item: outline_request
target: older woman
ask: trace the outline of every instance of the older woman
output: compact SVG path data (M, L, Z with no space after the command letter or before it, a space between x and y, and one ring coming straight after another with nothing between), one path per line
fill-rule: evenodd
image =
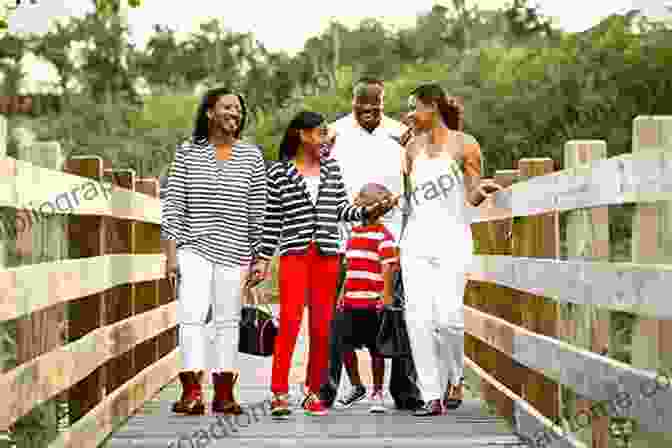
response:
M269 170L268 204L264 222L259 264L255 270L261 276L268 268L268 262L279 246L280 252L279 282L280 294L280 326L274 352L272 376L272 416L285 417L289 415L288 380L290 365L305 305L309 306L309 333L310 347L306 385L307 392L302 405L306 413L312 415L325 415L327 411L317 395L327 375L329 336L340 266L338 255L340 239L338 223L342 221L360 221L365 217L381 216L393 207L397 200L390 197L366 207L358 207L349 203L339 167L336 161L320 154L326 135L323 118L320 114L305 111L298 114L290 124L280 148L280 161Z
M182 398L172 406L175 413L203 414L205 410L201 385L207 359L212 359L215 394L212 404L212 412L239 414L243 411L234 399L233 389L238 377L235 369L238 350L238 325L241 306L241 290L257 253L266 198L266 173L263 159L258 147L239 141L246 119L245 103L241 95L219 88L205 94L198 110L192 140L178 147L170 171L163 206L161 233L167 257L167 273L172 274L179 267L181 278L178 295L179 345L182 353L183 369L179 376L182 387ZM207 336L205 320L210 309L215 330L214 347Z

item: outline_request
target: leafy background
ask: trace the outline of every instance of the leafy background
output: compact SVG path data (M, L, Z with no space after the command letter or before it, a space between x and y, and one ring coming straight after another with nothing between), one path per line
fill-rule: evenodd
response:
M351 29L335 21L321 35L307 40L302 51L295 56L269 51L249 33L227 31L225 19L214 18L183 41L178 41L173 30L157 25L146 49L131 46L115 0L95 1L96 13L60 23L44 36L0 35L1 94L50 93L57 95L58 107L45 106L33 116L11 115L9 132L21 127L31 130L39 140L59 140L67 155L100 155L119 168L133 168L141 177L161 175L171 161L175 146L190 134L199 94L206 88L225 85L244 92L252 109L245 138L262 145L267 159L274 159L282 132L294 113L303 108L319 111L331 118L349 110L352 81L365 74L386 79L386 114L396 118L404 111L408 93L421 82L438 81L453 95L463 96L466 108L466 131L477 137L483 149L487 177L499 169L513 169L522 157L551 157L561 170L564 143L571 139L606 139L609 157L631 151L632 121L637 115L672 115L672 79L669 68L672 61L672 31L668 25L652 22L635 12L611 16L583 33L563 33L525 1L517 0L498 10L467 8L461 0L454 0L451 7L437 6L418 16L415 27L393 32L373 18L364 21ZM611 261L630 261L631 207L610 207ZM51 62L60 78L40 92L24 92L20 61L30 53ZM629 362L630 315L615 312L616 358ZM48 430L46 405L19 424L12 437L30 447L21 434ZM4 327L0 329L1 357L5 370L11 367L15 334ZM17 141L10 139L8 154L16 154Z

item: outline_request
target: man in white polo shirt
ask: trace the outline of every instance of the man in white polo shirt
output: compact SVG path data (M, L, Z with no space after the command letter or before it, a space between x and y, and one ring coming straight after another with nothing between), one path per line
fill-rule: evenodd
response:
M363 185L373 182L383 185L394 194L402 194L401 160L402 148L398 142L407 129L405 125L384 115L384 86L382 80L371 78L362 78L354 86L353 93L352 112L329 125L329 130L335 137L335 144L329 149L330 155L337 160L341 169L345 186L352 200ZM411 360L400 360L394 359L392 363L390 390L398 408L406 408L413 409L421 404L418 390L415 384L415 369ZM337 339L332 330L332 343L329 376L321 390L321 398L325 404L332 405L337 393L342 371L342 361ZM398 242L401 228L401 211L397 208L386 215L382 220ZM364 398L361 388L355 387L350 395L342 400L351 404ZM341 225L342 239L341 254L344 262L345 248L350 226ZM345 272L342 273L339 289L342 288Z

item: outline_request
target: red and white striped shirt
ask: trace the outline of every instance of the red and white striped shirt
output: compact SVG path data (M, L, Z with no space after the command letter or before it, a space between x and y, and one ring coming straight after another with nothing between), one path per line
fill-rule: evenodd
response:
M347 269L344 289L343 308L381 308L383 304L382 296L384 289L383 265L398 261L395 250L395 241L393 236L382 223L365 226L356 226L352 228L351 236L347 243L346 250Z

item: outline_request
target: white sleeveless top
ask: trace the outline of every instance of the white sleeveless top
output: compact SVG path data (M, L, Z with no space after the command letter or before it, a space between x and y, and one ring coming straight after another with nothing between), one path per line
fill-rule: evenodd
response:
M440 257L448 255L454 260L469 264L473 255L473 240L470 226L473 207L466 200L463 174L457 162L447 155L431 159L420 153L415 159L411 182L410 214L401 244L403 253Z

